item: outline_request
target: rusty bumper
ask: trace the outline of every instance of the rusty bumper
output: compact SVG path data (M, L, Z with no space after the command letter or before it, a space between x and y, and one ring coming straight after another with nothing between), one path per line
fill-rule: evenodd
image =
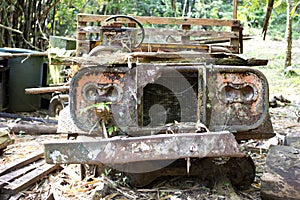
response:
M194 133L172 134L167 134L137 137L117 138L102 139L91 141L68 141L50 142L44 144L46 163L55 163L76 164L80 163L91 164L123 164L143 161L166 160L174 160L182 158L225 157L241 157L245 155L240 150L233 134L229 132L208 132L204 133Z

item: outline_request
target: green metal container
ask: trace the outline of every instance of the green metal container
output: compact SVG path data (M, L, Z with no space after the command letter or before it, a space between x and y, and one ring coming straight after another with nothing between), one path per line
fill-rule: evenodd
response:
M8 59L9 74L8 95L8 111L10 112L35 111L41 107L41 99L40 95L33 95L25 94L25 88L33 88L37 87L46 86L47 78L47 72L48 66L46 56L32 56L28 57L25 55ZM40 53L38 52L25 49L11 48L0 48L0 52L4 52L13 54L18 55L22 53Z

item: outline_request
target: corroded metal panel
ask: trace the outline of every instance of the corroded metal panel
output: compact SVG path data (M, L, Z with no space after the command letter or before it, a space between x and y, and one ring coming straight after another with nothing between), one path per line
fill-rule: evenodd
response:
M240 151L233 134L226 132L209 132L205 133L194 133L172 134L165 134L149 136L118 138L100 139L96 141L68 141L68 143L65 141L49 143L45 143L46 161L48 163L64 163L68 164L75 163L97 164L101 163L108 164L120 164L143 161L172 160L194 157L198 158L207 157L241 157L245 155Z
M257 128L263 124L268 115L268 84L264 75L259 71L251 68L239 67L228 67L212 66L208 71L208 82L207 84L209 92L208 96L209 118L207 126L214 131L227 130L237 132L249 131Z
M100 103L109 103L109 113L104 120L112 122L121 132L133 136L141 136L165 133L165 126L170 123L181 122L201 123L208 127L210 131L221 131L225 130L233 132L240 139L273 137L273 131L268 114L268 84L264 75L259 71L253 68L232 66L228 67L212 65L186 63L176 64L139 64L131 68L123 66L115 67L109 67L101 66L84 68L78 72L72 80L70 92L70 105L72 118L77 126L85 132L101 133L102 129L100 122L103 118L93 105Z

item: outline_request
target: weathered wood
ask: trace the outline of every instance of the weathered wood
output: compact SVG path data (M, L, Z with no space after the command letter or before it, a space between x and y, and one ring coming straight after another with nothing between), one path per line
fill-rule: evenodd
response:
M134 16L134 18L138 20L140 23L145 24L175 24L179 25L186 24L194 25L211 26L231 26L229 27L235 26L239 27L240 25L240 21L238 20L233 20L213 19L208 19L202 18L204 19L192 18L184 18L164 17L152 17L138 16ZM82 14L78 14L77 17L78 22L102 22L109 17L111 16L109 15L100 15Z
M153 34L158 35L159 32L161 36L162 35L169 35L173 36L180 35L182 40L178 42L186 43L189 41L189 37L194 35L196 37L210 37L229 38L231 42L229 47L225 47L234 53L239 53L243 51L242 46L242 37L240 21L235 19L235 20L204 19L192 18L184 18L162 17L145 17L135 16L135 18L143 24L159 24L166 25L173 24L182 26L182 30L162 30L156 29L157 33L153 30L149 29L146 29L146 35L150 35ZM88 34L99 34L102 27L90 25L89 22L96 22L100 23L106 20L110 16L106 15L100 15L78 14L77 17L77 42L76 55L81 56L90 52L91 48L91 42L87 39ZM231 27L231 32L215 32L211 31L206 33L204 31L200 31L190 30L192 25L201 26L226 26ZM156 51L163 47L151 46L151 51ZM119 21L126 23L130 23L131 22L127 19L120 18ZM149 51L149 46L141 49L144 51ZM171 48L178 51L182 47L176 48Z
M181 36L181 42L184 43L189 43L190 41L190 36ZM182 30L187 31L185 30L190 30L191 29L191 25L189 24L182 24Z
M60 168L60 165L57 165L45 164L40 167L34 170L15 180L9 185L3 187L2 189L3 193L8 193L13 195L21 191L27 187L31 185L39 180L43 178L50 173Z
M87 54L89 53L91 49L90 42L89 40L79 40L78 38L77 43L76 52L76 56L82 56L83 54ZM82 37L84 36L79 36L81 34L79 34L78 33L78 37Z
M4 149L9 145L13 143L14 143L14 139L10 136L9 131L10 130L6 127L7 128L0 128L0 156L2 153L3 149Z
M9 172L24 166L35 161L39 159L44 155L43 151L38 151L24 158L19 159L4 165L2 169L0 169L0 175L2 175Z
M181 51L185 49L201 50L205 50L208 51L209 47L208 45L202 44L191 44L173 43L162 44L158 43L143 43L141 46L142 49L145 49L145 52L147 52L146 48L147 49L149 49L149 47L153 49L168 49L181 50Z
M113 63L116 64L128 64L128 58L131 58L131 63L136 63L138 59L140 63L152 61L153 62L162 59L169 59L169 63L170 62L178 61L177 62L190 60L190 62L200 61L198 60L205 58L202 62L219 64L220 65L232 65L236 64L240 66L263 66L268 64L268 60L258 59L244 59L236 55L228 54L220 52L216 53L207 53L192 51L183 51L179 52L140 52L126 53L110 54L110 57L106 54L102 55L102 54L95 57L57 57L57 64L65 64L63 65L73 64L93 66L104 64L107 66ZM224 51L224 48L215 49L215 47L211 47L211 52L218 51ZM58 60L62 60L59 63Z
M164 28L157 29L155 28L144 28L145 30L145 34L148 35L163 35L180 36L184 36L203 37L218 37L223 38L221 37L232 38L237 38L238 36L236 33L223 31L207 31L183 30L176 30ZM88 26L84 27L78 27L77 30L80 33L99 33L101 28L102 27L94 26Z
M25 94L42 94L46 93L59 92L65 92L69 91L69 86L59 86L55 87L50 87L34 88L26 88L25 90Z
M266 200L270 199L275 200L283 199L290 200L299 200L300 198L300 153L300 149L295 147L287 146L279 146L271 146L266 161L265 171L261 179L261 195L262 199Z
M232 27L232 32L235 32L238 36L239 34L239 37L237 38L230 38L230 45L233 46L237 46L239 49L239 42L243 40L239 38L240 37L241 37L240 32L240 27ZM236 52L233 53L240 53L238 48Z
M48 125L30 124L23 124L11 123L13 124L8 124L12 132L16 133L31 134L56 134L57 132L57 125Z
M20 169L13 171L2 176L0 176L0 189L4 187L8 182L18 178L32 170L40 166L46 162L44 160L40 160L35 163Z

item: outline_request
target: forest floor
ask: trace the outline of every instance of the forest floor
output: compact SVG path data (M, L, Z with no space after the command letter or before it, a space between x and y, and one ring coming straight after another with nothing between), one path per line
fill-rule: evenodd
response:
M18 199L46 199L51 193L55 199L98 199L100 194L105 199L148 199L175 200L212 199L216 200L231 199L230 192L225 184L224 187L224 194L219 194L213 189L208 188L201 183L194 179L188 178L177 177L170 179L161 180L147 188L139 189L129 186L126 178L121 174L106 171L103 176L97 177L87 177L83 180L80 180L79 169L79 165L65 165L61 171L49 175L37 183L21 192ZM258 68L265 74L269 81L270 91L270 99L274 96L282 96L291 101L289 104L279 103L278 107L274 108L270 108L270 113L276 138L271 140L251 140L246 143L247 146L252 146L254 150L249 152L253 159L256 165L256 177L254 182L248 190L240 191L235 191L240 199L260 199L260 178L262 175L266 157L267 149L270 144L277 144L288 132L300 131L300 123L298 122L300 111L300 76L295 74L289 77L283 76L283 63L285 44L281 41L263 41L259 38L245 41L244 48L245 56L249 58L253 57L270 60L268 66ZM66 135L43 135L35 136L31 135L17 134L15 143L9 146L0 158L0 164L3 165L28 154L43 148L42 143L54 139L66 139ZM293 70L300 75L300 40L294 41L293 54ZM34 112L35 116L39 115L44 116L44 112ZM100 191L97 198L95 196L95 191ZM26 114L33 115L31 112Z

